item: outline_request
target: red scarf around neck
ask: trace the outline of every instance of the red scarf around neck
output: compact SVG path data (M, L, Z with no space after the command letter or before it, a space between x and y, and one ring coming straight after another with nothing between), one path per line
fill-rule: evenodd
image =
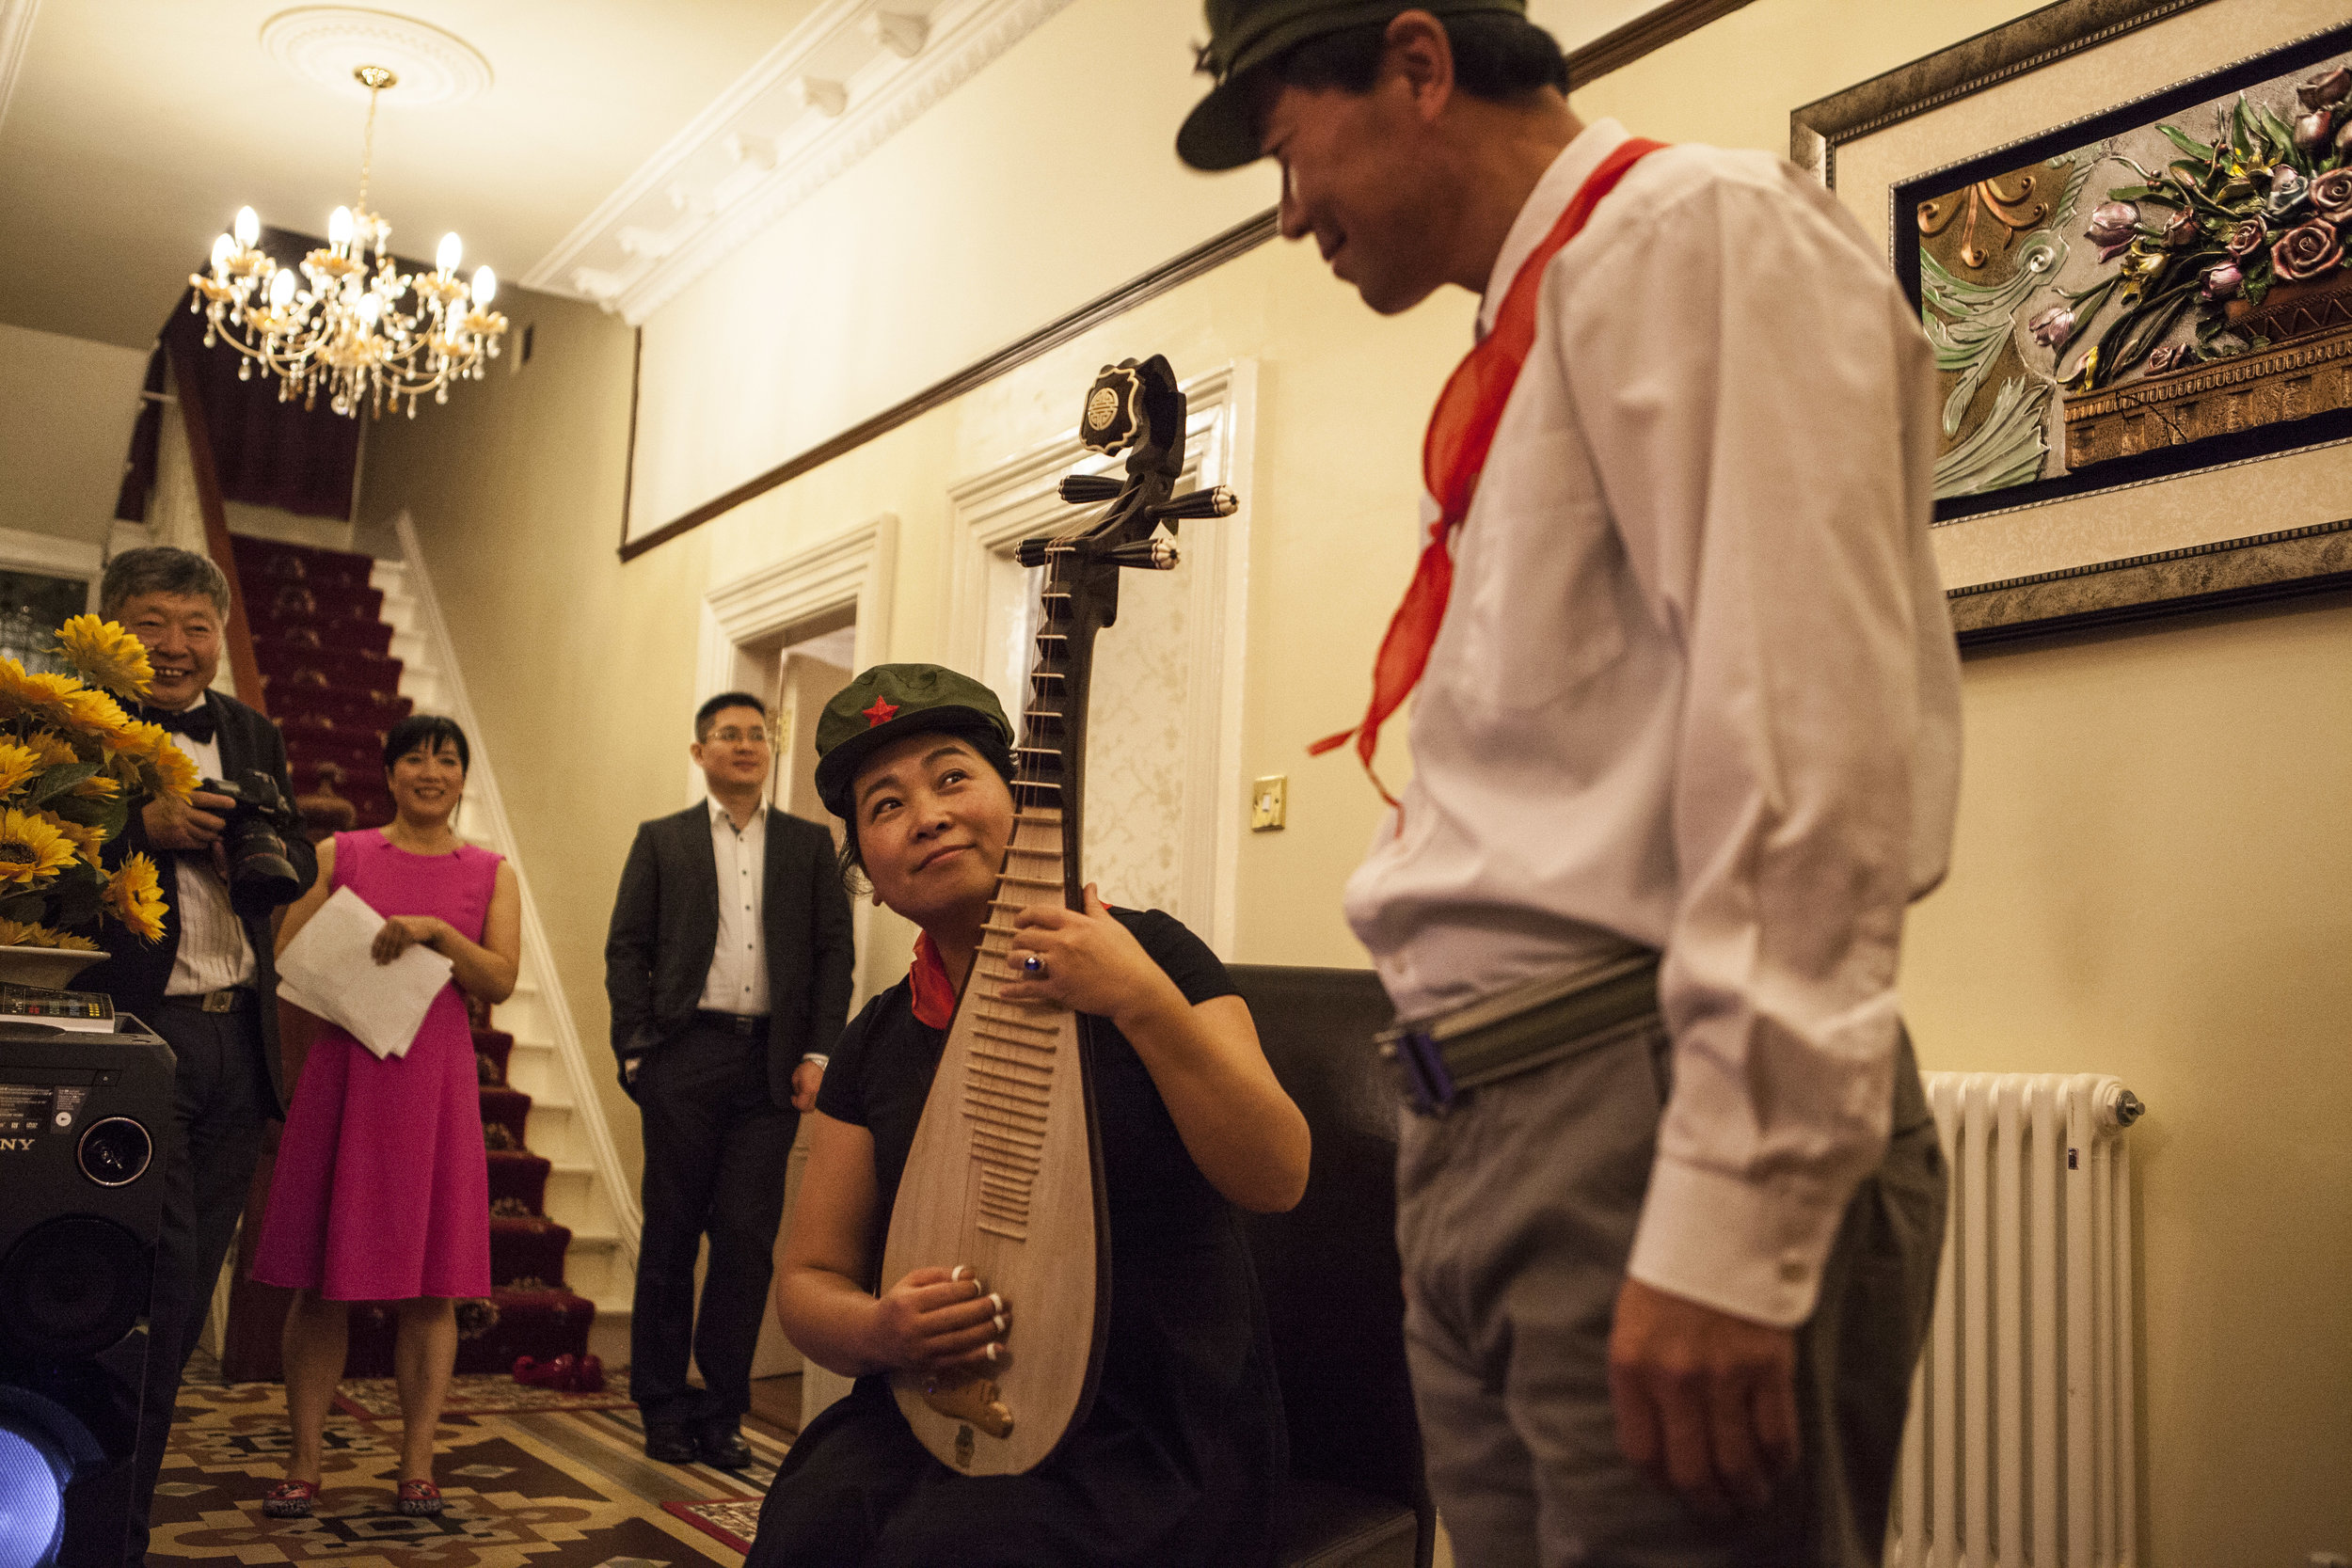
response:
M1440 510L1402 603L1393 617L1375 657L1371 702L1360 724L1311 744L1310 754L1323 754L1354 736L1362 766L1386 802L1397 805L1372 768L1380 728L1420 680L1446 610L1453 578L1451 535L1466 519L1504 409L1533 345L1542 277L1549 262L1582 230L1595 209L1636 163L1665 144L1633 137L1612 151L1580 187L1549 232L1518 270L1499 309L1493 328L1454 371L1434 409L1424 443L1424 483Z

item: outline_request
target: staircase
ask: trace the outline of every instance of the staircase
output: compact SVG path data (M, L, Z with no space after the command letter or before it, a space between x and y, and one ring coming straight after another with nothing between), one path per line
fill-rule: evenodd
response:
M460 1303L458 1372L505 1372L521 1354L545 1359L594 1350L613 1366L625 1363L633 1259L623 1242L612 1196L576 1119L545 1002L548 976L527 945L516 990L492 1021L487 1007L471 1006L489 1181L492 1292L487 1301ZM460 705L436 663L405 563L253 537L236 540L238 574L270 713L285 736L298 801L310 823L333 831L383 826L393 815L382 780L381 746L389 726L412 711L449 713ZM392 1372L392 1316L388 1307L355 1307L346 1376L382 1376ZM470 733L475 765L453 825L464 841L507 853L475 827L486 819L475 786L486 768L485 737Z

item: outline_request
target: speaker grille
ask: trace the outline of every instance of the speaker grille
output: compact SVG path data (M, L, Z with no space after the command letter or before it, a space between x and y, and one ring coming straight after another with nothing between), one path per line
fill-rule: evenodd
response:
M148 1306L150 1279L147 1253L131 1231L110 1221L87 1215L71 1215L49 1220L23 1235L0 1262L0 1331L24 1350L37 1355L76 1357L96 1354L123 1338Z

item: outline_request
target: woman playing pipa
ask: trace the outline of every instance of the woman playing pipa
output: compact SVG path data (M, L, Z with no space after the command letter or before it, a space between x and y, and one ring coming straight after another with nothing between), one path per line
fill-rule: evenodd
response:
M1249 1014L1209 948L1166 913L1107 909L1089 886L1082 910L1051 899L1002 916L999 883L1015 833L1011 728L992 691L937 665L870 668L827 705L818 726L819 793L850 828L845 864L862 869L875 898L921 928L910 976L868 1003L837 1043L809 1126L810 1159L778 1264L777 1311L792 1342L813 1361L858 1380L851 1394L816 1418L792 1447L768 1496L750 1562L757 1568L806 1563L882 1565L1250 1564L1269 1558L1270 1509L1283 1462L1282 1420L1257 1288L1234 1210L1284 1211L1304 1192L1309 1129L1267 1066ZM1042 1462L1020 1474L963 1474L917 1441L892 1378L988 1390L1022 1355L1045 1352L1024 1329L1052 1320L1048 1303L1008 1293L966 1258L941 1257L885 1279L883 1237L958 1006L981 954L1017 977L993 985L996 1004L1085 1014L1111 1284L1092 1400Z

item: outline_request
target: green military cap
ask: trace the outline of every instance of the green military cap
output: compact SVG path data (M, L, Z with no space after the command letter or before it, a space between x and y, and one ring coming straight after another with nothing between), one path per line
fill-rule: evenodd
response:
M1010 778L1013 731L994 692L982 683L937 664L882 664L867 669L826 703L816 726L816 786L826 807L846 821L852 817L851 786L864 761L883 745L905 736L933 731L954 734L973 740L1001 775Z
M1210 40L1200 52L1200 70L1216 78L1216 86L1187 118L1177 137L1178 156L1193 167L1214 171L1242 166L1262 155L1251 116L1246 74L1308 40L1350 27L1386 22L1409 9L1422 9L1440 17L1484 12L1500 12L1525 16L1527 0L1205 0Z

